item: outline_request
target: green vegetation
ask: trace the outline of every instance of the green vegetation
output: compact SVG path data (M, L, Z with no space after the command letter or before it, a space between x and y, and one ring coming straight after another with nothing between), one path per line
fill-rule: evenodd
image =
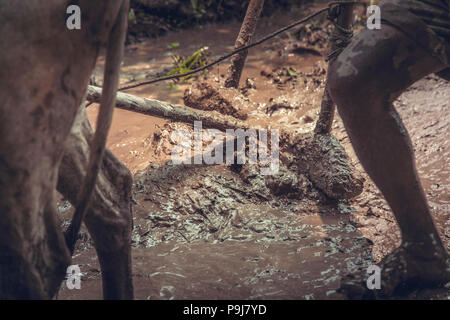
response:
M130 9L128 17L128 20L129 24L135 24L137 20L136 21L136 16L134 10L132 9Z
M188 58L184 58L174 54L173 53L172 57L174 61L174 67L165 75L168 76L186 73L193 70L206 65L208 63L207 59L209 47L202 47L196 51L190 56ZM184 82L195 75L187 76L178 79L178 81ZM179 46L179 42L174 43L168 45L170 46L176 44ZM172 88L175 88L173 83L169 86ZM205 69L204 74L207 72Z
M294 69L296 68L290 67L289 66L288 71L289 75L294 78L295 77L297 77L297 71Z
M177 47L181 44L178 42L174 42L170 43L167 47L169 48L167 49L172 49Z

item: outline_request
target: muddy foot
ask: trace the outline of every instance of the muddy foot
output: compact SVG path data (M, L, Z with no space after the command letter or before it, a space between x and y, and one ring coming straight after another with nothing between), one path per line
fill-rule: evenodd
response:
M442 287L450 281L450 259L446 251L440 250L432 255L418 245L410 244L403 244L393 252L385 257L378 265L381 269L380 282L380 289L368 289L367 279L375 273L366 274L366 269L356 274L350 274L343 277L339 291L344 294L350 299L385 299L405 296L418 289Z

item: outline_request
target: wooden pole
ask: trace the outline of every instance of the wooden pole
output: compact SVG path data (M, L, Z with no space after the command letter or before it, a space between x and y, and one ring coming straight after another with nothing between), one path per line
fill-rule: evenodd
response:
M251 0L247 9L246 14L239 33L235 43L235 49L250 44L260 15L262 11L264 3L264 0ZM231 63L225 83L225 87L231 88L238 88L240 79L247 55L248 55L248 50L244 50L232 58Z
M330 96L328 90L328 74L327 78L323 96L321 105L321 109L317 123L314 132L317 134L325 134L330 133L334 117L335 105ZM339 42L338 44L336 40L332 40L337 38L337 36L341 34L340 27L344 29L349 29L352 27L353 19L353 11L354 5L348 5L340 6L340 11L336 22L339 27L337 27L333 30L333 34L330 39L331 43L331 53L340 48ZM336 57L337 56L333 56L328 63L328 67L333 62Z
M233 129L246 129L250 126L245 122L241 121L231 116L218 114L216 115L212 112L207 112L180 105L177 105L153 99L143 98L121 92L118 92L116 99L116 107L122 109L162 118L168 118L177 121L192 124L196 121L202 121L203 127L208 128L215 128L220 130ZM89 85L87 92L87 100L91 102L98 102L101 96L102 88Z

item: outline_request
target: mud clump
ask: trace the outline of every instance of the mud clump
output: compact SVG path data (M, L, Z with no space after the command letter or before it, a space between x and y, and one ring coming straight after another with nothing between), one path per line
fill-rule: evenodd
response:
M237 90L232 88L224 88L221 84L213 82L200 82L194 84L191 88L187 89L184 93L183 99L186 106L196 109L208 111L216 111L222 114L229 115L242 120L247 120L247 115L244 110L248 108L249 100Z
M240 88L240 92L241 91L243 95L247 96L248 95L250 90L252 90L256 89L255 79L253 78L247 78L244 85Z
M291 110L298 110L304 106L303 99L302 95L295 91L295 92L285 95L281 95L275 98L270 98L268 107L264 110L267 114L271 115L277 111L282 109Z
M290 51L296 54L303 54L307 53L325 56L328 50L329 39L333 29L332 25L328 23L324 27L323 22L319 21L314 21L314 22L301 26L298 30L295 35L298 40L294 43Z
M349 164L347 155L344 149L332 135L317 135L313 141L308 147L311 152L306 151L312 156L309 160L309 175L320 189L326 191L327 195L338 199L354 197L362 193L364 178L356 176L356 171L353 170Z
M261 174L263 163L249 164L231 166L232 170L239 173L240 178L247 184L253 194L259 198L267 200L277 196L285 196L291 199L320 199L319 190L329 198L334 199L351 199L361 194L363 190L364 179L361 174L349 161L345 150L333 135L315 135L311 132L299 135L283 132L280 137L280 155L279 168L275 174L267 175ZM182 129L192 136L194 131L190 126L180 123L172 123L164 125L152 138L152 147L157 156L164 156L168 160L177 142L171 139L173 131ZM204 139L202 151L206 152L213 140Z
M347 155L344 149L333 135L329 134L325 135L315 135L311 136L308 142L294 145L296 161L301 171L306 173L315 186L324 192L329 197L335 199L349 199L357 196L362 193L365 179L362 176L350 163Z
M277 173L272 175L261 175L260 172L261 168L256 164L244 164L239 174L242 180L250 185L251 192L260 197L261 198L269 199L273 196L284 196L290 199L301 199L305 198L310 199L320 199L319 192L314 187L310 180L303 174L299 172L292 171L282 164L280 165Z

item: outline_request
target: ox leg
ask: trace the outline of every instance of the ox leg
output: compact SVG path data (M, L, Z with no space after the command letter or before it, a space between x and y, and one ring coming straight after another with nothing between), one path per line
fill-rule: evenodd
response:
M54 295L65 275L71 260L69 252L66 247L64 238L60 228L55 206L54 189L51 183L45 184L44 180L35 174L30 178L27 173L18 173L20 179L7 179L11 166L4 170L2 160L0 155L0 299L49 299ZM38 190L34 186L42 182L42 189ZM26 212L28 215L21 215L16 212ZM38 200L42 200L42 205L37 204ZM5 180L7 188L3 188ZM42 165L35 171L40 171Z
M92 199L91 204L84 221L94 241L102 271L103 293L105 299L133 299L133 290L131 270L131 234L132 224L131 197L132 177L129 171L110 151L106 150L102 165ZM89 144L93 135L93 130L86 115L84 104L78 112L75 122L65 146L65 153L60 168L57 188L72 204L76 203L77 196L85 174L90 151Z
M84 28L74 31L64 27L64 21L69 1L53 0L40 1L34 0L26 1L0 0L0 43L4 49L0 55L0 184L0 298L31 299L52 298L64 277L71 260L57 216L55 190L64 144L70 130L101 47L106 43L123 1L102 1L80 0L75 2L82 8Z

